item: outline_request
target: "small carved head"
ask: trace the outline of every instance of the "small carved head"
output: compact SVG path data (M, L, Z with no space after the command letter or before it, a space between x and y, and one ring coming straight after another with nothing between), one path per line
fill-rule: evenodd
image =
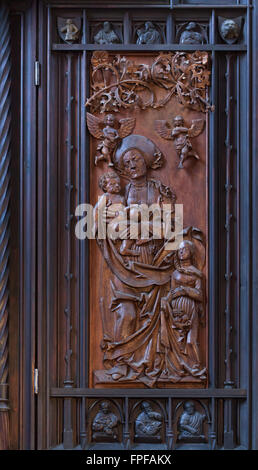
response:
M152 410L150 403L146 401L145 401L141 403L141 409L147 413L151 412Z
M110 172L103 174L99 179L99 187L105 192L113 194L118 194L121 190L120 178L119 177L115 172Z
M194 22L189 22L189 23L186 27L185 29L188 31L195 30L196 28L196 23Z
M145 30L148 31L154 29L154 26L152 22L151 21L147 21L146 23L145 21Z
M240 28L239 26L234 20L230 19L227 19L222 23L221 28L221 33L224 38L230 40L238 38L240 32Z
M184 126L184 118L181 116L179 115L175 117L173 121L175 127L180 127Z
M188 402L184 402L183 407L184 411L189 415L193 415L196 411L195 405L193 401L186 401Z
M72 24L72 19L67 19L66 22L67 26L68 25Z
M105 21L103 24L103 28L106 33L110 32L111 26L109 21Z
M184 240L184 241L180 243L178 250L178 257L180 261L191 259L193 258L195 247L194 249L194 245L191 241L187 240Z
M108 414L110 411L110 404L106 401L102 401L104 402L101 402L100 406L100 410L105 414Z
M115 125L116 121L116 119L114 115L112 114L107 114L104 119L104 124L109 126L112 127Z

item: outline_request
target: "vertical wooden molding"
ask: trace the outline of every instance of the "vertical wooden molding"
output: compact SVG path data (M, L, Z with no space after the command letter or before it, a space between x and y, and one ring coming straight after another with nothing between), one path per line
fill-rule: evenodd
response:
M66 320L66 353L65 357L66 367L66 373L64 383L64 387L68 388L73 386L73 382L71 368L71 357L72 355L71 336L72 325L71 320L71 282L74 274L71 271L71 223L72 218L71 207L71 194L73 189L71 171L71 162L73 146L72 141L72 119L71 108L73 99L71 89L72 91L71 74L72 58L71 54L67 54L67 70L66 74L67 80L67 105L66 109L67 115L67 137L66 141L67 149L67 167L65 188L66 190L66 222L65 226L67 243L66 262L66 271L65 275L67 287L66 292L67 297L65 310ZM64 419L63 444L65 449L71 449L73 446L72 411L72 400L68 398L64 400Z
M225 375L224 388L234 388L234 382L232 372L232 332L233 328L232 324L231 281L233 275L231 269L232 265L231 252L232 223L232 187L232 175L233 141L232 128L233 130L233 93L232 89L233 73L233 68L235 57L233 54L226 54L226 72L225 76L226 80L226 107L225 111L227 120L227 132L225 144L226 148L226 181L225 185L226 197L226 221L225 225L226 237L226 270L225 274L226 286L225 328ZM233 425L233 406L232 399L226 399L224 402L224 449L233 449L235 446L235 439Z
M226 107L225 111L227 119L227 134L225 143L226 149L226 181L225 185L226 197L226 221L225 225L226 237L226 270L225 274L226 286L226 296L225 319L225 336L226 340L225 361L225 367L226 365L224 386L227 388L233 387L234 383L232 379L232 317L231 294L231 281L232 277L231 264L231 236L232 208L231 197L232 185L231 181L233 146L232 140L233 98L232 86L233 72L233 65L234 57L231 53L226 55L227 68L226 75L225 73L227 87L226 98Z
M11 44L9 20L9 10L6 2L2 1L0 5L0 450L9 449L9 419L8 388L8 342L9 290L8 282L9 280L9 223L10 211L9 207L10 195L10 190L9 186L10 178L10 111L10 94L11 80L10 76L11 68L10 64Z

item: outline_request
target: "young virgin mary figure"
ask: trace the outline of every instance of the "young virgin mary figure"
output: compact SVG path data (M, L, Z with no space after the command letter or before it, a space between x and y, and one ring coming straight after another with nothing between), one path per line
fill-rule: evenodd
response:
M172 380L179 375L183 377L190 374L194 377L198 377L202 380L206 380L206 368L201 365L201 361L198 341L199 327L203 320L204 288L204 283L203 274L193 263L195 252L195 246L193 242L185 239L179 246L178 250L174 257L174 261L175 269L171 277L171 289L167 297L163 298L161 302L162 306L162 342L166 349L166 353L165 368L160 377L161 380Z

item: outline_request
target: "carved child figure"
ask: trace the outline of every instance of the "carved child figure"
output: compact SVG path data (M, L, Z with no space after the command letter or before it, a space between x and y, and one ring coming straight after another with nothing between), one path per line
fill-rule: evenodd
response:
M176 147L177 152L180 159L180 164L179 162L178 168L183 168L183 164L186 159L192 156L199 160L200 158L196 152L192 150L192 145L189 137L189 128L186 127L182 116L176 116L173 121L174 125L171 135L173 140L175 141Z
M113 205L125 205L125 198L121 194L121 185L119 176L115 172L111 171L101 176L99 180L99 187L103 190L106 201L107 212L106 213L108 222L113 232L115 232L117 223L114 219L118 216L119 211L119 207L110 207ZM138 252L131 249L131 248L135 241L129 238L124 240L123 239L120 249L120 254L130 256L137 256ZM101 205L102 201L100 200L98 205ZM124 208L125 210L129 208Z
M97 149L100 153L95 157L95 162L96 166L100 160L104 160L108 162L108 166L112 167L113 165L111 158L112 151L116 146L120 138L118 130L115 127L116 122L116 118L112 114L108 114L104 120L105 127L103 129L103 134L104 140L98 145Z
M203 131L205 122L204 119L196 119L192 120L191 127L187 127L184 120L183 116L177 115L173 120L173 124L171 127L170 123L164 120L159 120L155 121L155 128L157 133L163 138L169 140L174 140L177 154L180 160L178 168L184 168L183 164L186 159L190 157L194 157L198 160L200 159L199 155L192 149L191 139L198 136Z

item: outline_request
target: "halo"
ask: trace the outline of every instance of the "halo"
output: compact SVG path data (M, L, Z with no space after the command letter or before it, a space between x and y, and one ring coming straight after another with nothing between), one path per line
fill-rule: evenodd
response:
M123 158L124 154L130 150L135 149L139 151L144 158L147 168L151 168L155 169L161 167L163 163L163 155L153 142L149 139L144 136L132 134L122 140L122 141L116 149L113 155L113 162L116 168L121 171L124 167L123 162Z

